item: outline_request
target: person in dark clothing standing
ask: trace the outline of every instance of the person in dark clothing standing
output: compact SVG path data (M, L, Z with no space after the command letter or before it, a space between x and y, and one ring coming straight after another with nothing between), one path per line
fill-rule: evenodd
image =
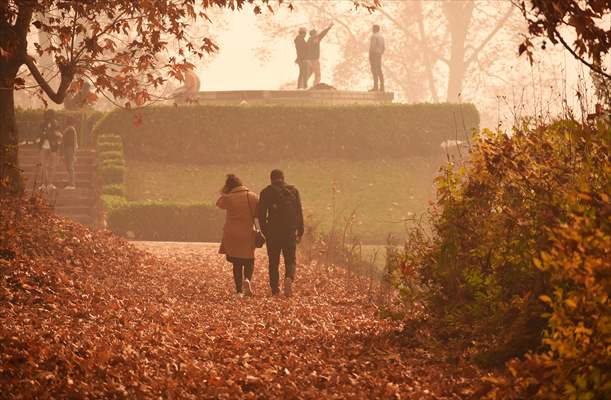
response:
M67 190L75 190L75 172L74 165L76 156L76 152L78 148L77 135L75 127L74 128L75 122L74 118L69 118L68 124L63 133L62 146L62 153L64 161L68 174L68 185L64 188Z
M384 39L381 34L379 25L373 25L373 33L370 40L369 57L374 87L369 91L384 91L384 78L382 70L382 54L384 53L385 47Z
M42 181L39 190L55 190L56 188L53 184L54 175L61 136L59 132L58 124L53 110L50 109L45 112L41 129L41 133L38 139L38 141L40 152L40 163L42 171Z
M316 30L311 30L307 43L307 47L309 71L307 81L313 73L314 77L313 87L319 84L321 79L320 58L320 41L324 38L331 28L332 28L333 24L330 25L318 34Z
M299 68L298 85L298 89L303 89L307 88L308 70L307 44L305 39L306 33L306 28L300 28L297 36L294 41L297 55L295 62Z
M280 254L284 257L285 270L284 293L287 297L292 295L292 283L295 278L296 262L296 246L303 235L304 231L303 212L299 192L295 187L285 183L283 171L275 169L270 173L271 185L267 186L260 194L258 215L262 233L265 235L269 260L269 273L272 295L279 295L279 272Z

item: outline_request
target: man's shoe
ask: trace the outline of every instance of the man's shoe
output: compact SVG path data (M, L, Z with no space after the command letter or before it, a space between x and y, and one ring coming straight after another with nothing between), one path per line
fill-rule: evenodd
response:
M286 278L284 282L284 294L286 297L290 297L292 294L292 279L290 278Z
M57 189L55 185L51 184L47 185L47 188L50 190L55 190Z
M75 190L76 188L75 186L71 185L67 186L63 189L68 190Z
M375 92L379 90L377 88L373 88L368 90L370 92Z
M254 294L252 290L251 283L248 279L245 279L243 283L243 288L245 297L246 296L253 296L253 294Z

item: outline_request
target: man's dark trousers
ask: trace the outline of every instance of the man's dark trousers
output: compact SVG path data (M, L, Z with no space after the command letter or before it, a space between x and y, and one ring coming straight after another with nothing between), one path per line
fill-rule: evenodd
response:
M297 61L299 69L298 84L298 88L300 89L304 88L303 89L307 88L307 84L309 72L309 64L308 60L299 60Z
M384 91L384 78L382 70L382 54L369 53L369 57L371 70L373 76L374 90L379 90Z
M279 286L279 282L280 278L279 273L280 255L283 255L285 266L285 278L294 279L296 267L296 235L293 234L268 237L266 243L269 262L269 269L270 285L272 290L272 294L278 294L280 289Z

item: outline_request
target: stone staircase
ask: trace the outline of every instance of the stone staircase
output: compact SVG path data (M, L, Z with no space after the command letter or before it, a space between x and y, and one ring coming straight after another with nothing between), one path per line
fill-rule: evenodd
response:
M97 199L94 182L96 163L96 155L94 149L79 149L76 155L75 170L76 190L64 190L68 183L68 175L62 158L58 157L53 183L57 188L56 190L44 191L37 190L41 180L41 172L39 151L37 146L26 145L19 147L19 162L25 181L26 192L41 194L54 208L56 213L77 222L94 227L98 221L96 209Z

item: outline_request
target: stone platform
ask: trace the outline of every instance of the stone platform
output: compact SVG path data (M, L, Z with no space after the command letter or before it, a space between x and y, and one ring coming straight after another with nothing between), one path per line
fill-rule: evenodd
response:
M274 104L326 104L333 105L366 104L383 104L392 103L394 96L394 92L372 92L352 91L330 90L238 90L236 91L206 91L200 92L197 101L200 104L216 104L220 105L235 104Z

